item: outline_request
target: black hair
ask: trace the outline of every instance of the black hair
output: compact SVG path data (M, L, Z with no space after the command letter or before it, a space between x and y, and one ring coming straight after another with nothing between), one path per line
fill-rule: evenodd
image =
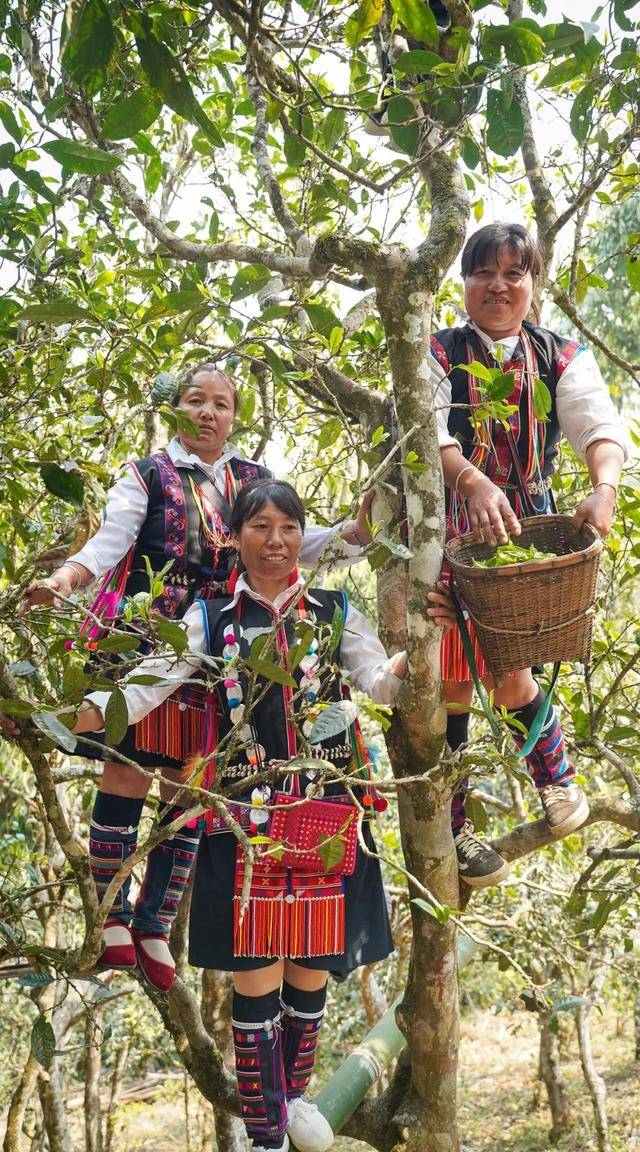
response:
M238 413L239 399L236 385L233 379L227 375L227 373L213 362L204 362L196 365L187 371L179 382L178 389L171 406L177 407L183 392L194 384L194 380L197 375L201 373L217 373L223 377L231 390L233 397L234 416Z
M512 223L494 223L482 227L469 238L463 250L461 260L462 276L464 280L489 261L497 259L498 248L506 247L518 253L522 269L531 273L534 283L540 279L544 267L543 256L532 234L520 224Z
M254 481L242 488L236 499L229 524L230 529L237 534L244 523L253 518L270 502L286 515L298 521L303 531L305 527L305 510L301 500L296 491L289 483L268 478Z

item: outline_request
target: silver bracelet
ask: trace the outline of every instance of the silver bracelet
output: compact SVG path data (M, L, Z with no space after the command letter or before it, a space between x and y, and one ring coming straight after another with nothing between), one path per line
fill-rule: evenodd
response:
M609 487L614 491L614 495L617 500L618 491L618 487L614 483L602 481L594 485L594 493L599 488L603 486Z
M475 466L471 464L467 464L457 475L454 484L454 491L459 494L459 483L461 478L467 471L471 470L475 470Z
M69 568L76 574L76 581L71 590L74 591L80 587L82 583L83 574L79 566L73 562L65 561L57 571L61 571L65 567Z

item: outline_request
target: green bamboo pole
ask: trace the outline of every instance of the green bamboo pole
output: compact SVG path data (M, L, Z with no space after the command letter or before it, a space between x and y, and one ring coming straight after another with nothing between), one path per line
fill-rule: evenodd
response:
M399 997L332 1076L314 1100L320 1111L328 1121L334 1133L338 1133L357 1108L368 1091L380 1077L386 1066L399 1055L405 1044L405 1040L395 1021L395 1010L403 997ZM458 942L458 965L461 969L469 962L479 946L468 937L461 933Z

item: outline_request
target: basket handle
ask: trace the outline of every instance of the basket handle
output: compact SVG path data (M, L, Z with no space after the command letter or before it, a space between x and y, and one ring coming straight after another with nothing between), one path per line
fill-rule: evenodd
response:
M480 678L467 625L455 588L451 582L450 592L454 604L457 622L465 655L471 671L475 687L492 731L498 738L503 734L496 720ZM551 707L553 694L560 670L560 661L554 664L552 676L548 691L539 708L529 730L526 741L521 748L515 747L515 755L519 758L524 758L530 753L537 742L546 721Z

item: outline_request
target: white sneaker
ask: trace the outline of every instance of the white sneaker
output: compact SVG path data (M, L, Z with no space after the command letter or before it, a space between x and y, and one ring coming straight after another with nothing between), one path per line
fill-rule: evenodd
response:
M301 1097L288 1101L287 1106L288 1120L287 1131L298 1152L325 1152L332 1147L335 1137L330 1125L314 1103Z
M251 1145L251 1152L289 1152L290 1144L288 1136L285 1134L283 1142L279 1149L275 1149L271 1148L267 1149L263 1146L254 1144Z

